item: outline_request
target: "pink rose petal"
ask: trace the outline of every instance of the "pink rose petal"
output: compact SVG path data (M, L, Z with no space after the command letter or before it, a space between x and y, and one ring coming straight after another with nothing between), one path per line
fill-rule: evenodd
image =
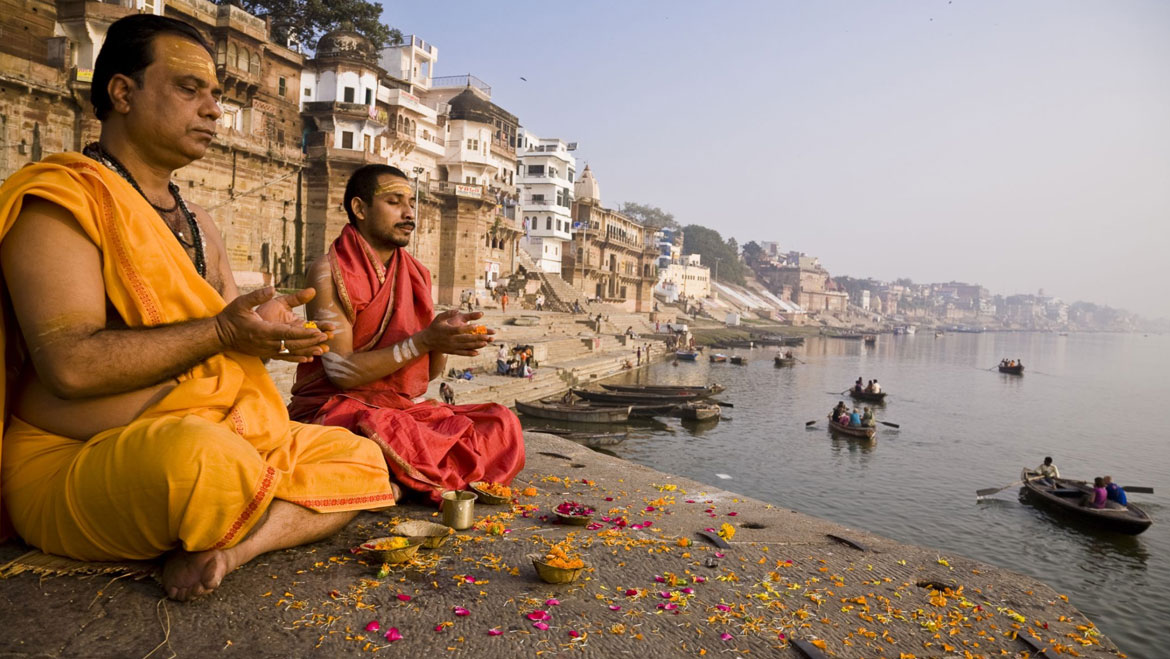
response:
M409 595L401 593L397 595L397 599L404 602L412 601L412 597Z
M717 530L711 527L707 527L709 528L706 528L703 530L709 533L713 533Z
M535 621L540 621L547 620L551 618L547 611L537 610L527 614L527 619Z
M730 512L729 511L728 516L733 516L733 517L738 515L738 512Z
M725 554L721 552L717 552L713 555L717 558L722 558L726 555Z
M500 630L496 628L492 628L487 631L488 636L497 636L502 634L503 632Z
M668 599L671 597L671 593L667 591L661 591L658 593L661 598Z
M538 621L532 624L533 627L542 630L547 630L550 626L546 623Z
M661 583L665 582L665 578L659 575L655 575L655 581L659 583Z
M687 588L683 588L681 592L688 595L692 594L695 592L693 588L689 587L685 587Z
M464 577L465 582L473 584L476 583L476 578L473 576L468 575Z
M734 638L731 634L727 633L723 633L720 638L724 641L728 641L733 639Z
M385 635L386 639L391 642L397 641L402 639L403 637L399 630L395 627L391 627Z
M726 612L730 611L730 607L726 605L722 604L718 604L720 605L716 605L716 608L721 611Z
M380 625L378 621L370 621L365 627L365 631L370 632L376 632L380 630Z
M692 499L689 499L684 502L690 504L696 503L696 501Z
M570 630L568 633L570 637L575 638L579 638L580 634L575 630Z
M627 589L624 594L627 596L636 596L639 592L635 589Z
M657 509L653 506L647 506L644 510L644 512L653 512Z
M611 502L615 499L612 497L605 497L604 500L608 502Z
M434 629L435 632L441 632L445 629L444 625L440 624L435 626Z
M453 609L454 613L458 616L466 616L470 615L470 611L468 609L461 607L454 607Z
M619 611L623 608L619 605L610 605L609 608L612 611Z
M548 606L555 606L560 604L559 600L558 600L554 598L550 598L545 601L545 605Z
M706 578L702 576L695 576L692 580L696 583L702 583L706 582Z

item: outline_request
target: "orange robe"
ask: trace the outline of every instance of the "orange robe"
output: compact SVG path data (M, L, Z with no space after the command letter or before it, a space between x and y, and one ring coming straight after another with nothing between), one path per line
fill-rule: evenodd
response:
M86 560L146 559L178 547L191 551L234 546L249 532L274 498L322 512L384 507L395 503L383 457L366 440L339 429L291 423L280 395L260 359L231 351L213 356L176 378L177 386L130 424L103 431L84 441L53 435L10 415L6 407L0 415L0 510L6 510L15 531L26 541L48 552ZM82 232L102 251L102 275L108 299L129 327L149 327L214 316L226 303L196 271L190 259L148 202L117 174L79 154L59 154L18 171L0 189L0 241L17 218L26 194L49 200L72 212ZM8 326L0 326L0 342L12 349L20 340L5 289L0 294ZM1 382L0 402L7 400L12 382ZM8 372L32 366L10 361Z
M431 400L416 404L415 400L428 390L430 359L425 353L393 373L368 384L341 392L326 376L321 358L299 365L290 410L292 419L346 427L375 441L381 449L396 480L409 489L424 493L437 503L443 490L458 489L479 480L507 483L524 467L523 433L516 415L499 404L447 405ZM353 331L353 345L356 352L389 348L426 328L434 316L429 272L405 250L398 249L386 266L352 225L346 226L328 254L334 286Z

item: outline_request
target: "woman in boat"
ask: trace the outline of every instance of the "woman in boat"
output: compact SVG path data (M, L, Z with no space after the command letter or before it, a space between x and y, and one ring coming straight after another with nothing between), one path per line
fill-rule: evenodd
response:
M866 427L876 427L876 420L870 407L864 407L864 412L861 418L861 424Z
M843 401L839 401L837 405L833 408L830 414L830 419L838 420L842 415L847 413L848 408Z
M861 416L859 412L858 412L857 408L853 408L849 416L849 421L848 425L852 427L862 427Z
M859 393L863 393L864 389L862 383L862 378L859 376L854 385L855 392Z
M1092 492L1086 495L1083 506L1098 509L1104 509L1107 505L1108 497L1103 477L1095 477L1094 484Z

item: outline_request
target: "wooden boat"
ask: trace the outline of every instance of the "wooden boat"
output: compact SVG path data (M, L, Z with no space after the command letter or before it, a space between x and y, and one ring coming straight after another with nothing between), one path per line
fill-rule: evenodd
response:
M864 337L862 334L850 333L843 333L841 334L830 334L828 338L831 338L847 340L860 340Z
M739 356L731 356L730 359L730 363L738 365L746 365L749 361L747 357Z
M609 391L597 391L578 389L572 389L574 395L591 402L609 405L644 405L679 404L694 400L702 399L714 394L714 391L691 391L671 393L652 393Z
M998 369L1000 373L1010 374L1017 375L1022 375L1024 368L1022 364L1014 366L1000 365L999 364Z
M613 446L622 443L628 436L629 432L597 433L590 433L565 429L550 428L552 429L535 429L533 431L554 434L576 442L581 443L591 448Z
M727 355L720 353L716 353L709 356L709 361L713 363L721 363L726 362L728 358Z
M842 435L863 439L873 439L876 433L876 428L863 426L857 427L841 424L831 418L829 420L830 431Z
M532 417L584 423L622 423L628 421L632 406L618 407L596 407L581 405L571 405L560 403L550 403L541 401L525 402L515 400L515 409L522 414Z
M883 403L888 393L883 391L878 393L867 392L863 391L859 392L854 388L850 388L849 394L853 399L877 403Z
M1143 510L1131 502L1126 507L1109 500L1105 509L1085 508L1081 503L1092 490L1091 486L1085 482L1066 479L1052 479L1052 483L1040 479L1037 473L1025 467L1021 473L1025 491L1034 501L1044 504L1050 509L1100 529L1126 534L1135 535L1142 533L1152 524L1152 518Z
M676 408L679 415L683 420L696 421L706 421L719 419L721 415L721 409L719 405L708 403L687 403Z
M786 358L778 355L774 357L774 362L775 366L780 367L793 366L796 362L796 357L790 357Z
M692 392L699 393L709 392L713 394L723 391L724 387L718 384L704 385L700 386L694 385L648 385L644 384L630 385L624 385L602 384L601 387L609 391L624 392L629 392L672 395L676 393L688 393Z
M872 345L876 344L877 340L877 335L868 334L863 337L864 343L868 345Z
M676 351L675 355L677 359L687 361L696 361L699 354L697 351Z

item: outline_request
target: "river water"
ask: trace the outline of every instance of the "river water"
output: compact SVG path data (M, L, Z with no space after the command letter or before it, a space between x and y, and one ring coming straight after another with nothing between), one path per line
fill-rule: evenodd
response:
M625 459L909 543L933 547L1034 576L1066 595L1130 656L1151 659L1170 656L1170 474L1164 415L1170 388L1170 336L1096 334L988 333L880 337L875 347L856 341L814 338L795 353L807 363L784 369L773 366L774 348L722 351L751 357L747 366L703 362L659 363L614 382L700 384L717 381L728 389L718 397L735 405L717 425L684 425L676 419L656 431L641 428L621 445L607 449ZM979 502L974 490L1015 482L1022 466L1036 466L1049 454L1065 477L1082 478L1111 474L1118 483L1153 487L1156 493L1130 495L1156 520L1153 526L1137 538L1075 528L1020 500L1018 486ZM859 377L879 380L889 395L876 417L902 426L896 430L881 425L873 444L831 438L823 420L844 389ZM1023 376L1002 375L991 368L1005 357L1022 359L1027 371Z

